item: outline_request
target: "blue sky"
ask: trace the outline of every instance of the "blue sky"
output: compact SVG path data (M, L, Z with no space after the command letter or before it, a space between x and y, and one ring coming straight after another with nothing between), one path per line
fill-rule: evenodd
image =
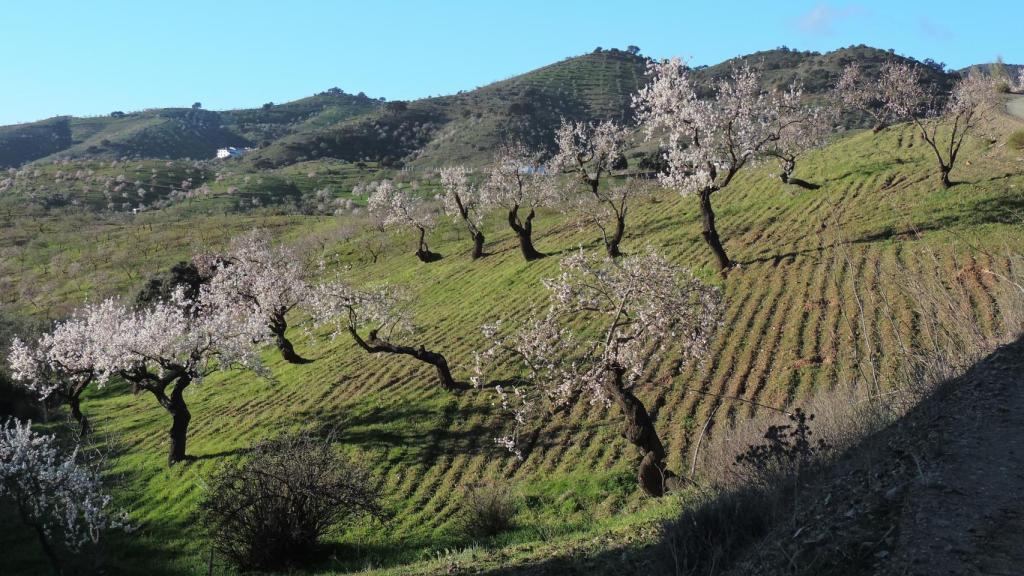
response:
M992 60L999 54L1009 63L1024 62L1024 1L870 0L849 3L788 0L782 2L710 1L617 2L564 0L498 2L385 0L339 1L136 0L123 2L75 0L8 0L0 5L0 79L0 124L34 120L60 114L91 115L153 107L186 106L198 100L208 109L258 106L266 101L285 102L332 87L394 99L409 99L472 88L600 47L624 47L635 43L650 57L685 56L695 64L713 64L740 54L779 46L824 51L861 42L923 59L929 57L956 67Z

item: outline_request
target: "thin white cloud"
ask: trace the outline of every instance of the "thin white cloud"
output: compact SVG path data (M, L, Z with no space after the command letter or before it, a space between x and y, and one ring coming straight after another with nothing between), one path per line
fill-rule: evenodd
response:
M834 27L837 22L864 15L866 11L863 6L854 4L839 6L835 6L825 3L821 3L796 20L796 28L805 33L815 35L830 35L834 33Z
M918 20L918 28L923 35L931 39L939 41L948 41L953 39L954 35L952 29L934 21L926 16L920 16Z

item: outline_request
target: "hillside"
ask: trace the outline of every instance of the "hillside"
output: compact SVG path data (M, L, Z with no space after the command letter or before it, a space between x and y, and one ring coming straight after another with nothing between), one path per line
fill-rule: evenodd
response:
M126 113L117 111L102 117L61 117L28 124L0 127L0 168L15 167L27 162L57 158L110 160L123 158L176 159L205 159L213 157L217 148L229 146L260 146L294 132L334 123L349 117L365 113L378 107L381 103L363 95L353 96L333 89L319 95L279 105L272 104L256 109L219 112L186 108L165 108Z
M407 102L391 102L377 113L314 132L298 134L276 143L254 155L255 161L274 166L327 156L349 161L376 160L411 162L418 166L436 166L452 162L483 163L504 137L518 137L535 144L548 145L561 118L588 120L604 119L629 120L631 95L643 84L646 62L643 57L619 50L606 50L568 59L512 78L459 94Z
M70 159L209 159L219 147L240 146L259 148L245 160L250 168L260 170L327 158L353 162L376 162L388 166L410 165L424 169L452 163L483 164L504 138L516 137L545 148L561 119L632 121L631 96L644 82L647 58L627 51L608 49L570 58L521 75L453 95L387 103L335 89L293 102L220 112L168 108L90 118L63 117L29 124L0 127L0 169L38 160ZM833 86L845 64L859 61L870 78L886 60L909 60L889 52L861 45L826 53L804 52L783 48L750 54L696 70L697 81L708 88L740 62L763 69L765 85L780 89L799 79L809 97L820 97ZM926 62L922 68L938 90L948 90L953 78L934 63ZM865 119L853 116L847 119L850 126L862 126Z
M493 443L508 427L491 389L442 392L422 364L367 355L347 340L306 333L299 318L290 336L313 364L285 365L276 354L265 353L273 380L235 371L213 377L191 390L192 422L189 448L196 461L170 469L165 468L166 417L150 399L117 385L87 394L82 406L111 447L111 478L119 482L115 498L141 523L138 533L114 536L106 554L112 573L145 570L154 574L206 574L208 551L195 517L204 479L218 465L242 457L252 441L295 429L332 433L336 446L371 466L392 517L387 524L368 522L330 540L335 557L322 560L318 573L467 574L501 569L533 573L614 574L657 540L660 523L676 516L698 496L689 490L655 502L641 495L635 482L636 453L621 436L614 409L594 413L586 405L547 421L520 462ZM631 209L624 249L633 253L648 244L723 286L726 308L706 366L652 365L637 393L649 407L668 446L670 467L685 470L704 424L714 436L759 413L751 405L721 403L692 389L785 406L800 406L821 391L859 380L865 357L884 383L896 381L901 341L921 342L920 311L904 287L907 279L939 275L962 289L986 339L1000 338L1007 324L989 271L1003 273L1014 265L1005 254L1024 251L1019 218L1024 202L1020 154L985 140L970 140L955 176L961 183L948 190L939 188L931 156L911 127L895 126L878 133L852 132L800 162L800 177L823 185L817 192L784 188L767 165L742 174L718 201L719 225L728 249L742 265L724 280L714 279L694 200L665 191ZM558 256L579 246L598 247L597 233L546 210L536 220L538 248L552 256L533 263L523 263L499 214L486 221L489 257L470 263L466 235L456 226L443 226L429 240L444 259L426 266L415 259L410 235L395 236L379 259L371 262L347 218L256 210L240 214L201 209L210 199L198 198L192 211L152 211L133 218L53 212L26 215L18 205L0 214L5 316L59 315L66 307L114 293L131 294L152 274L187 256L194 247L222 246L231 236L258 225L315 257L324 257L358 284L394 283L414 291L415 342L446 353L459 380L468 378L480 325L500 317L519 318L543 296L539 280L557 274ZM509 482L522 497L516 528L489 541L472 541L456 529L460 498L467 486L487 478ZM0 533L1 572L33 572L42 565L22 532ZM889 309L899 310L901 330L892 331ZM410 102L407 112L427 113Z

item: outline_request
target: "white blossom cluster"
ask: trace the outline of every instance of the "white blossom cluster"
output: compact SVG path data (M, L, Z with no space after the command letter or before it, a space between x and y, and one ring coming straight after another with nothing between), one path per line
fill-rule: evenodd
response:
M376 184L370 193L367 207L369 211L382 221L383 225L389 227L397 227L412 226L421 230L431 229L435 224L433 215L422 198L395 186L391 180L382 180Z
M473 384L482 386L484 373L495 363L512 363L532 387L495 388L503 406L512 412L515 431L497 442L515 450L517 431L543 408L560 411L586 396L593 405L607 406L611 400L607 386L616 385L611 377L613 371L623 372L622 386L630 389L639 383L646 367L657 363L656 357L671 348L687 359L697 358L706 352L709 339L719 324L720 293L684 269L674 266L653 251L615 261L586 255L582 250L562 260L560 276L542 281L549 291L549 308L525 323L522 329L507 334L500 322L483 326L482 333L489 346L477 355Z
M318 326L328 326L332 340L342 333L347 333L365 328L384 336L412 332L413 326L409 304L411 300L406 292L396 287L386 286L373 289L357 290L343 280L336 279L319 284L312 288L309 303L310 314Z
M555 179L547 171L538 152L532 151L522 142L514 142L502 146L495 156L489 172L487 180L481 191L481 202L483 206L511 210L522 208L531 209L556 204L561 198L560 190Z
M301 258L292 250L284 246L273 244L268 234L259 230L254 230L233 239L227 252L221 257L204 296L204 302L207 306L230 310L241 310L266 324L273 322L275 318L281 317L304 301L309 292L306 269Z
M759 73L747 66L735 69L729 77L718 82L713 99L700 99L686 66L680 59L673 59L651 63L649 67L653 80L634 97L634 106L649 138L662 134L668 143L667 155L668 171L660 176L664 184L685 193L706 192L724 188L741 168L751 161L766 154L785 138L785 132L797 123L804 121L806 114L800 110L801 90L796 84L787 93L769 92L761 89Z
M568 122L563 120L555 135L558 151L549 163L554 171L567 172L578 172L585 182L596 181L604 174L612 171L614 163L622 153L628 133L627 129L611 121L605 121L597 124L582 122Z
M112 529L130 529L125 513L112 514L109 509L112 498L103 492L99 473L86 465L80 464L77 450L62 455L54 436L40 434L33 431L30 423L21 423L12 419L0 425L0 500L7 499L12 501L25 521L41 529L47 541L54 542L58 537L69 549L76 550L88 542L97 542L104 531Z
M472 234L476 234L481 226L483 218L481 202L481 188L473 182L470 176L470 170L464 166L454 166L443 168L440 173L440 179L443 192L442 199L445 212L449 217L464 219Z
M101 388L112 376L145 372L160 378L167 376L185 376L197 382L214 369L225 369L235 364L263 372L255 346L267 338L267 327L239 308L222 306L209 298L209 291L204 289L198 302L189 301L179 289L170 302L159 302L148 308L136 310L115 297L96 304L86 305L71 318L56 325L52 332L43 336L34 350L17 339L12 347L10 361L14 376L41 395L54 385L48 375L75 370L88 370Z

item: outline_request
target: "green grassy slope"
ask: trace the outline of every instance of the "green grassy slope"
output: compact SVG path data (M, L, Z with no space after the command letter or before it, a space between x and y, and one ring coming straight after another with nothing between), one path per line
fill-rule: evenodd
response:
M130 508L141 527L137 534L113 537L107 557L114 571L160 574L205 574L207 549L195 517L204 477L220 463L243 456L249 443L290 429L333 431L336 444L373 468L394 519L387 524L367 523L333 539L338 559L324 561L317 573L337 573L377 566L385 574L452 573L513 564L527 564L552 556L608 552L622 558L654 537L653 523L686 505L686 493L655 502L640 496L632 474L638 456L618 434L616 412L595 411L585 404L544 424L520 463L492 443L506 426L490 389L454 394L440 391L429 368L409 360L366 355L346 340L305 334L299 318L292 335L299 351L316 362L302 366L286 365L268 351L265 358L275 377L270 382L246 373L217 374L191 390L192 424L189 449L199 460L170 470L165 467L167 417L151 399L115 386L89 394L83 405L101 436L113 444L111 477L118 480L117 504ZM716 199L720 230L734 259L742 265L723 282L726 308L706 366L652 365L638 394L653 413L675 469L684 468L694 439L716 402L684 390L687 386L778 404L797 404L812 393L858 379L857 358L872 357L884 383L896 368L887 360L896 344L882 327L888 305L915 327L912 304L895 292L904 275L938 274L966 289L983 330L997 334L1001 324L986 270L1005 270L1005 251L1024 251L1019 215L1024 206L1024 174L1017 154L983 141L971 140L953 177L963 184L940 190L930 154L912 129L899 125L876 134L854 133L802 161L797 175L823 185L817 192L782 187L769 165L746 173ZM536 246L553 257L525 264L497 215L488 220L489 256L477 262L468 261L469 239L454 226L439 229L430 243L445 259L425 266L414 258L414 239L400 236L376 265L365 260L355 242L338 240L345 223L329 217L247 215L174 217L152 213L131 221L20 220L0 237L0 249L21 255L31 275L9 277L8 295L46 282L69 303L99 296L87 279L106 274L123 279L102 291L131 290L145 274L183 257L194 244L218 244L248 226L266 226L288 243L319 247L353 268L347 274L358 284L390 282L407 286L416 294L415 315L421 330L410 340L446 353L458 379L468 378L480 324L502 317L520 318L544 298L538 279L555 274L559 254L580 245L598 250L597 232L580 229L553 212L538 216ZM625 251L654 245L678 263L708 270L712 259L701 239L696 202L667 191L631 209ZM483 547L452 554L444 552L472 545L453 529L462 487L484 478L507 478L525 497L518 528ZM19 551L0 558L0 572L31 571L42 566L20 533L0 534L0 548ZM751 416L750 406L730 406L715 418L711 433L725 433L731 420ZM863 298L867 336L848 320L854 292ZM938 254L936 263L922 258L923 250Z

